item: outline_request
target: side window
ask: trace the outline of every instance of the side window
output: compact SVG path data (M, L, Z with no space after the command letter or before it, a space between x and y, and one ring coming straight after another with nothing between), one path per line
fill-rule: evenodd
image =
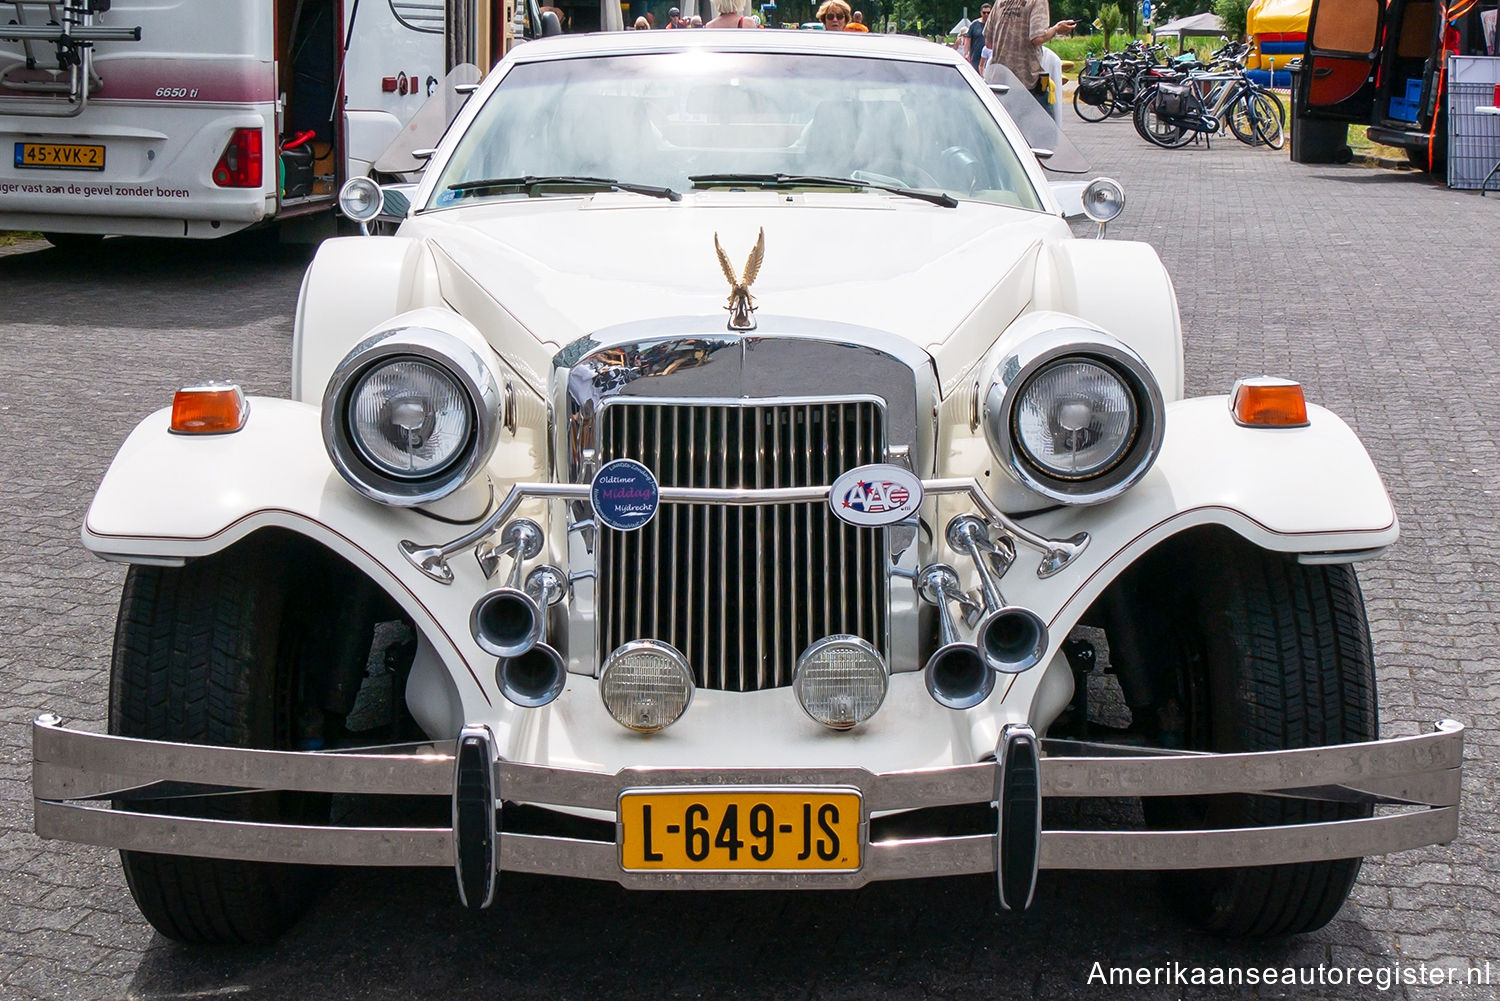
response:
M1377 32L1381 9L1381 0L1322 0L1317 5L1315 33L1312 44L1317 49L1334 52L1367 53L1376 50Z
M444 3L439 0L388 0L392 12L400 24L411 30L424 33L439 34L444 33L445 13Z
M1433 29L1435 21L1435 13L1431 2L1417 2L1407 4L1403 13L1397 49L1398 58L1427 59L1433 47Z

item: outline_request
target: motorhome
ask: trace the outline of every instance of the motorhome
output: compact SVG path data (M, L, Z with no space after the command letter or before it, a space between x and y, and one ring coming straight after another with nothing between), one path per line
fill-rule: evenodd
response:
M209 239L270 222L317 232L331 227L338 188L347 178L365 175L445 77L445 2L437 0L0 0L0 150L0 229L40 231L57 246L86 244L110 234Z

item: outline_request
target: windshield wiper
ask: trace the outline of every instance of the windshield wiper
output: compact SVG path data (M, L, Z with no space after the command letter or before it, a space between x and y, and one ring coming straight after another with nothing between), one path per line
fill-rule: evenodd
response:
M697 187L707 187L731 184L755 185L761 187L846 187L874 189L915 198L949 208L957 207L958 201L949 194L862 179L815 175L735 173L691 175L688 179Z
M518 188L534 198L536 188L549 185L568 186L617 190L680 201L682 195L670 187L640 184L607 178L567 175L526 175L506 178L491 178L460 182L448 186L446 191L465 192L502 188Z

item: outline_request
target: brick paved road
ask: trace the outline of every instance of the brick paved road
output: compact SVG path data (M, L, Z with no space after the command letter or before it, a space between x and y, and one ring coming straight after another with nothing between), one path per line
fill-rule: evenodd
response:
M1236 946L1203 938L1176 922L1149 876L1043 873L1037 908L1023 920L996 915L987 879L882 885L845 895L632 895L607 885L506 876L500 907L475 919L458 910L448 872L401 872L340 878L317 909L273 949L194 951L156 937L135 912L111 852L39 842L30 832L28 720L42 708L102 727L109 641L121 570L84 555L77 529L92 490L126 431L185 381L231 373L254 392L285 393L292 310L303 259L276 259L247 241L211 247L126 245L128 260L80 268L35 245L0 256L0 429L0 505L9 523L0 556L0 998L243 997L340 999L649 997L790 998L1221 997L1224 990L1161 987L1113 991L1086 983L1092 963L1296 966L1500 961L1500 838L1495 814L1500 687L1489 658L1500 618L1495 527L1500 521L1500 360L1492 349L1500 201L1447 190L1410 174L1345 167L1294 167L1282 156L1223 141L1210 150L1157 151L1138 141L1128 124L1069 125L1101 170L1124 180L1131 203L1113 235L1153 242L1176 278L1188 337L1188 391L1221 392L1240 374L1292 374L1359 429L1386 477L1404 524L1401 544L1361 572L1376 640L1385 734L1409 733L1450 712L1470 724L1463 836L1452 846L1367 864L1351 902L1327 930L1292 942ZM1398 989L1391 997L1500 997L1500 986ZM1327 986L1294 996L1364 997L1371 991Z

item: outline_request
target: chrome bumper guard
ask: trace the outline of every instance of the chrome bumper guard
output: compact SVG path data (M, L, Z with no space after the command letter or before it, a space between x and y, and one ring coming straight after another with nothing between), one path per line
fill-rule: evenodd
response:
M462 899L472 908L489 902L499 870L602 879L641 889L853 888L871 881L995 872L1004 906L1023 910L1030 901L1037 869L1164 870L1266 865L1373 855L1451 841L1457 835L1464 726L1450 719L1437 722L1432 733L1363 743L1258 753L1186 753L1038 738L1028 726L1006 726L993 761L936 769L875 773L856 768L640 768L607 774L500 760L486 727L469 726L457 741L354 751L286 752L178 744L95 734L64 728L55 716L43 715L33 723L35 828L40 837L139 851L257 861L364 866L444 866L456 869ZM617 843L504 831L500 802L612 812L626 788L690 786L848 786L862 793L862 833L872 814L975 803L998 804L999 828L992 834L867 842L861 868L850 872L632 872L621 868ZM198 796L206 786L228 791L291 790L343 794L440 796L453 798L453 827L315 827L216 820L111 808L103 801L146 793L157 783L184 783ZM1180 796L1244 792L1395 807L1369 818L1262 828L1166 831L1042 829L1040 805L1047 798ZM490 800L496 810L473 809Z

